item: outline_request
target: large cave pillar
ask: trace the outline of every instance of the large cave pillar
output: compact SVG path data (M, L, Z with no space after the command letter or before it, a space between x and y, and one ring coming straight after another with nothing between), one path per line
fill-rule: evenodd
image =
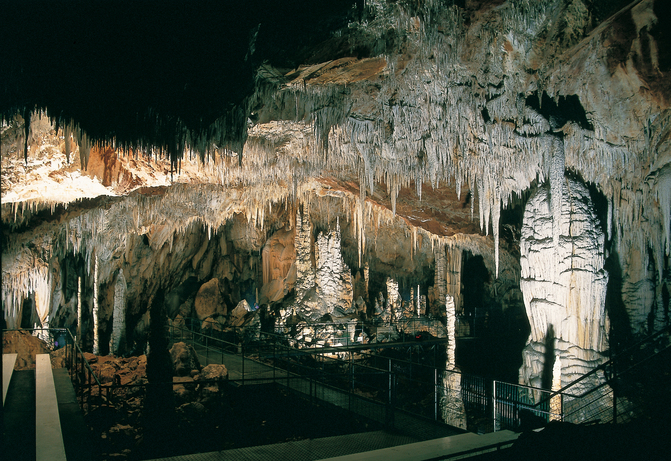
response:
M605 311L605 299L608 276L604 268L604 236L595 213L587 188L580 183L562 176L554 179L553 188L540 187L530 198L525 208L521 240L521 278L520 285L531 330L523 355L523 364L520 370L520 384L550 388L553 374L554 361L558 358L561 364L561 384L564 386L603 362L603 353L607 347L608 320ZM593 386L593 382L585 382L583 386Z

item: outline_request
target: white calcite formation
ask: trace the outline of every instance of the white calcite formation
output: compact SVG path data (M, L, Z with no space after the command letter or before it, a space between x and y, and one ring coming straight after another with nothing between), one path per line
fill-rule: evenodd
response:
M301 301L310 289L314 287L315 283L315 269L312 260L313 239L312 232L312 224L310 220L309 208L305 207L303 214L299 210L296 214L295 249L296 255L296 278L295 295L297 301Z
M456 360L455 356L456 346L456 315L454 298L447 294L446 300L447 335L448 339L446 350L447 357L446 370L442 376L442 384L444 393L441 399L441 408L444 422L452 426L467 429L466 412L461 394L461 374L456 366Z
M316 269L316 280L317 294L329 308L327 313L338 317L355 313L352 309L353 297L352 278L350 270L342 258L340 227L338 223L337 228L326 233L322 232L318 235L315 249Z
M335 229L325 232L320 232L313 243L313 237L309 206L306 204L302 211L297 211L294 243L295 259L286 271L295 282L294 290L295 301L281 312L281 323L285 322L293 316L311 322L316 322L329 318L337 321L341 317L356 315L356 306L353 301L354 294L352 274L342 257L340 225L337 221ZM261 293L266 293L270 288L265 288L265 283ZM270 280L270 286L274 281Z
M605 300L608 275L604 269L604 235L593 209L588 190L579 182L563 177L554 181L550 193L547 186L542 186L530 197L525 209L520 248L521 254L521 279L520 284L531 329L527 345L523 352L523 364L520 370L520 383L541 388L544 367L553 365L544 363L547 346L554 349L561 362L561 383L566 384L592 369L604 360L602 354L608 347L608 320L605 311ZM561 193L561 200L560 213L556 212L555 206Z
M640 337L669 323L671 248L671 102L659 11L662 0L641 0L609 12L610 1L531 0L464 2L366 0L364 20L353 20L334 36L370 53L365 59L330 56L287 73L266 63L257 69L257 90L249 102L247 141L231 150L225 147L225 120L218 120L208 128L212 138L185 136L180 170L171 176L172 165L152 145L118 151L114 138L99 146L75 123L64 123L59 130L38 111L28 127L21 116L2 120L2 218L6 231L2 251L2 303L8 327L19 326L24 300L33 302L42 325L85 327L94 305L99 304L99 325L112 325L111 349L118 354L135 331L145 332L147 301L166 283L172 290L192 276L200 283L219 279L221 302L232 308L244 297L234 287L261 283L261 298L282 310L282 321L295 314L315 318L325 314L349 312L353 296L346 260L355 271L370 263L370 281L418 280L423 268L435 267L432 292L423 287L408 310L426 312L420 297L431 292L438 312L448 294L461 311L462 252L480 255L493 280L486 288L503 306L518 299L521 286L532 329L520 377L524 383L539 385L549 325L553 327L553 347L560 356L562 383L598 364L606 345L604 242L583 186L564 177L566 169L593 186L608 207L605 231L621 273L621 297L631 332ZM516 234L504 235L502 208L526 200L530 189L550 181L529 200L519 259ZM369 294L377 314L387 323L403 317L397 281ZM323 206L321 229L332 229L336 219L324 218L335 200L343 233L315 235L310 210ZM576 101L563 122L548 115L548 104L557 109L571 97ZM269 235L286 226L293 232L265 254ZM456 199L440 202L448 188ZM66 260L77 268L66 274Z
M116 355L120 353L120 347L125 335L125 329L126 301L125 297L127 289L126 281L123 274L123 270L119 270L114 287L112 321L112 332L110 338L110 342L109 349L111 353Z
M402 314L402 304L397 281L390 277L387 277L386 282L387 295L385 312L383 315L383 320L390 322L399 320Z

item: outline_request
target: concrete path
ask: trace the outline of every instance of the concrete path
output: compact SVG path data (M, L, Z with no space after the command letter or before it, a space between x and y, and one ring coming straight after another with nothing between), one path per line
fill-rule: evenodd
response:
M497 450L501 447L510 447L520 434L506 430L482 435L469 433L443 438L408 444L360 453L324 459L323 461L421 461L439 459L447 459L454 457L472 456Z
M20 370L13 373L7 394L7 399L3 409L3 420L2 449L0 453L0 458L10 460L35 461L35 447L33 442L35 438L35 370Z
M3 383L3 399L2 401L4 405L12 374L14 367L18 354L13 353L11 354L3 354L3 369L2 373Z
M66 461L66 457L58 409L58 404L50 358L49 354L36 354L36 361L35 377L36 385L35 404L36 412L35 447L36 461Z
M160 461L226 461L230 460L241 461L280 461L284 460L297 461L313 461L326 457L353 453L410 443L417 440L401 435L388 433L381 431L304 440L226 450L217 452L202 453L164 458Z

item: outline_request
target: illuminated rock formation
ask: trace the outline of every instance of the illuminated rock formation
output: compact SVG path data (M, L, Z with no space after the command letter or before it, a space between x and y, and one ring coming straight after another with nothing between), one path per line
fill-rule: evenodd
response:
M279 13L291 7L278 3L240 18L223 6L204 12L199 2L183 14L196 21L181 20L191 48L170 38L177 50L150 50L138 42L117 54L106 41L95 43L101 56L115 56L116 88L105 87L108 59L91 60L86 79L70 39L60 40L63 21L20 6L4 12L3 43L11 43L24 32L20 19L29 18L37 36L63 44L56 61L50 47L5 47L11 62L0 65L4 90L2 101L2 301L7 327L19 327L25 317L32 324L81 328L82 344L121 353L141 343L146 330L148 302L162 287L174 294L188 280L218 284L219 306L199 315L222 314L256 295L279 324L332 315L363 315L353 301L362 295L368 316L388 323L403 317L401 295L416 290L408 311L443 318L445 297L453 297L457 313L463 310L464 265L470 256L481 256L489 278L482 290L501 311L520 308L523 289L531 330L523 380L536 383L540 372L533 357L542 356L548 325L553 325L564 381L598 363L607 345L606 309L622 342L651 332L669 323L671 232L671 131L669 40L662 30L668 10L663 1L468 1L464 2L367 0L356 5L335 5L318 21L300 8L290 9L308 30L301 38L296 17L286 19ZM193 294L171 296L171 312L195 317L204 304ZM221 17L238 19L229 27L193 30L188 28ZM78 29L99 28L91 37L109 37L106 19L81 23ZM519 209L527 205L526 232L542 232L542 239L526 233L520 240ZM355 274L365 270L365 289L358 293ZM255 39L234 51L233 42L243 36ZM589 185L594 210L587 212L585 186ZM613 306L604 306L606 288L612 294ZM157 56L151 63L135 60L144 55ZM167 74L165 61L178 62ZM94 18L101 13L81 5ZM610 280L600 271L609 264ZM549 196L539 196L549 182ZM148 66L141 79L135 71Z
M524 362L520 372L520 382L541 388L552 384L541 382L544 371L551 376L552 363L547 363L546 354L557 355L561 361L561 381L564 386L606 359L601 355L608 347L608 320L605 310L606 288L609 276L604 269L604 237L587 189L582 184L562 176L551 188L539 187L526 204L521 242L521 288L531 327L531 333L523 355Z

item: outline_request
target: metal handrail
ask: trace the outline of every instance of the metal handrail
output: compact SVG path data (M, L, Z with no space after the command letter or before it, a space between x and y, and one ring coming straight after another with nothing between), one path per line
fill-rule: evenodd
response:
M635 350L638 351L642 345L650 343L663 334L671 331L671 325L668 325L655 333L641 340L622 351L616 356L598 366L586 374L575 380L558 390L552 392L545 400L548 400L555 396L562 394L574 398L582 398L600 387L613 381L618 377L629 371L620 372L616 375L613 375L602 384L579 395L573 395L565 391L591 376L614 365L621 357ZM644 359L631 367L630 369L645 361L654 357L660 353L666 350L668 347ZM544 401L540 401L537 405L541 404Z

